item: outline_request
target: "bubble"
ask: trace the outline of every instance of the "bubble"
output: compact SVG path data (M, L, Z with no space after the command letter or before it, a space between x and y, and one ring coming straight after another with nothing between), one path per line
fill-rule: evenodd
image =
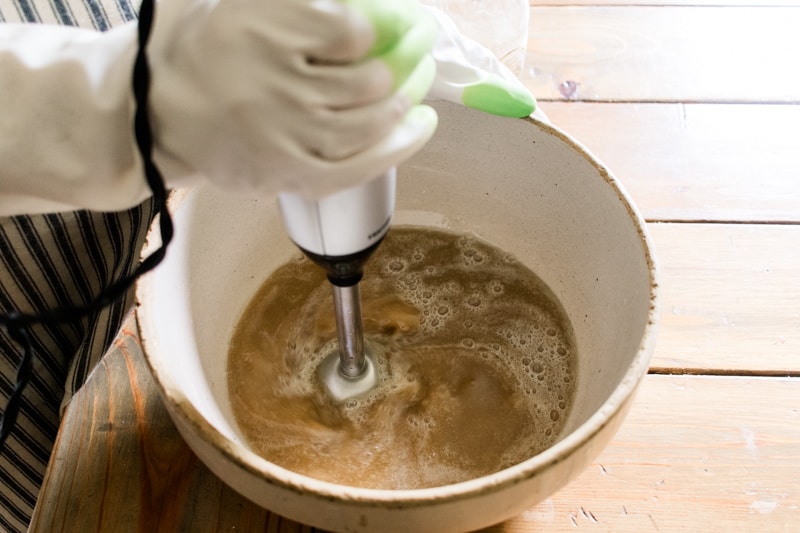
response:
M475 344L473 339L470 338L466 338L462 340L462 345L467 348L473 348Z
M560 416L558 411L556 409L552 409L550 412L550 419L555 422L556 421L558 420Z
M444 306L440 306L437 310L438 314L444 316L442 315L447 315L449 312L450 311L448 307Z
M564 410L566 407L566 403L564 401L560 401L558 404L559 409Z
M477 296L472 295L474 296L470 296L467 300L467 304L473 307L478 307L482 304L482 300Z
M402 261L398 260L394 260L389 263L388 267L390 271L396 273L400 272L405 269L405 265Z
M543 372L544 368L543 364L539 361L535 361L532 365L532 369L535 373L540 374Z
M551 337L554 337L556 334L557 333L555 329L551 328L548 328L550 329L547 329L546 334Z
M567 350L562 346L559 346L557 349L557 353L562 356L564 356L567 354Z

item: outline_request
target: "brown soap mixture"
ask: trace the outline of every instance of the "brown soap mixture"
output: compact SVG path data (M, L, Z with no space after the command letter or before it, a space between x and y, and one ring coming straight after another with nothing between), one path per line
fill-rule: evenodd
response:
M331 289L321 269L301 256L275 271L256 294L240 320L229 347L228 380L235 419L254 450L273 463L314 478L352 486L386 489L410 489L438 486L473 479L519 463L554 443L568 415L575 388L576 362L571 327L553 294L538 277L508 254L476 238L427 228L394 227L368 264L361 287L366 344L378 371L379 386L361 397L337 404L330 399L316 373L317 365L337 346Z

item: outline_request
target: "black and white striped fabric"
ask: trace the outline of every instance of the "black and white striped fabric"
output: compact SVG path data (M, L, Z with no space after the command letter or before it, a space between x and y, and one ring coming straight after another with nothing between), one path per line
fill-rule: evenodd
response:
M104 31L122 23L137 20L138 2L127 0L0 0L0 22L19 23L36 23L68 25L94 29Z
M0 314L15 310L32 313L56 307L87 303L104 288L134 271L154 210L150 200L133 209L117 213L81 212L0 218ZM38 325L31 329L32 345L35 354L34 375L26 390L16 426L0 458L0 532L26 532L59 425L61 409L82 384L112 341L132 303L130 292L126 297L92 316L57 326ZM102 31L135 19L138 6L127 0L0 0L0 22L17 22L74 25ZM16 369L21 355L20 346L10 339L6 331L0 330L0 410L4 406L14 386Z

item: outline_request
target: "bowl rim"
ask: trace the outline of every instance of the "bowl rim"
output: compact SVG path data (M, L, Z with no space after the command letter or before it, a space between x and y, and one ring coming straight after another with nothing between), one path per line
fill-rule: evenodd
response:
M239 468L267 483L308 497L345 502L363 507L390 506L394 508L417 507L421 504L436 504L463 500L518 484L565 460L607 426L635 392L648 369L656 338L659 314L659 273L653 251L653 245L643 218L627 193L611 172L587 149L567 133L552 125L530 117L521 119L549 134L557 137L589 162L617 195L638 233L648 270L650 283L648 317L637 351L621 381L596 412L561 440L536 455L503 470L459 483L428 488L395 490L354 487L320 480L291 471L268 461L247 448L226 438L194 407L175 382L158 364L158 340L150 334L153 329L145 303L151 299L153 274L141 277L136 289L135 304L138 331L145 360L163 400L177 407L169 410L171 415L178 415L206 440ZM174 202L169 203L173 210L190 192L178 191ZM158 241L157 227L150 230L145 248L150 248L153 240Z

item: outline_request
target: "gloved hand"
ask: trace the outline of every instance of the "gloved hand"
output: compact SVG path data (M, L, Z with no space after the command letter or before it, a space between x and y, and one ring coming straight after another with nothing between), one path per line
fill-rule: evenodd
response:
M547 121L546 117L537 107L534 97L510 70L501 63L489 49L462 34L451 19L439 9L431 6L423 6L435 18L439 27L437 39L432 52L437 64L437 74L428 98L446 100L497 115L513 117L526 117L532 114L538 118Z
M414 0L241 0L171 0L163 4L150 48L153 75L152 102L155 134L162 152L187 170L196 169L219 186L248 193L298 192L307 197L319 197L378 175L412 155L429 139L436 126L435 112L427 106L418 106L433 81L435 65L429 53L436 35L436 24Z
M161 164L169 186L196 183L198 172L219 186L252 194L296 191L313 197L371 178L407 158L425 143L435 128L435 112L419 105L434 76L434 62L427 54L435 36L435 26L413 0L370 1L363 0L164 0L158 7L149 52L152 73L151 118L154 125L156 161ZM133 23L104 33L62 27L0 24L0 215L76 209L115 210L133 206L149 195L132 135L131 71L136 48L136 28Z

